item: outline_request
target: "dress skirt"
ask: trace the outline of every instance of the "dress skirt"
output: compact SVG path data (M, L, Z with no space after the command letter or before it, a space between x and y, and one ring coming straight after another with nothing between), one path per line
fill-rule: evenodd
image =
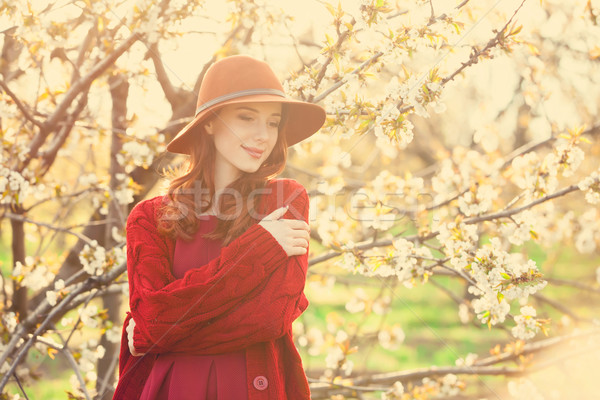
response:
M248 396L245 350L232 353L212 355L194 355L178 353L169 353L159 354L154 364L139 400L246 400ZM205 265L211 260L220 255L222 242L203 238L203 234L213 231L217 223L217 218L213 216L205 216L200 218L198 231L191 241L176 240L173 264L173 274L175 278L181 279L189 269Z
M139 400L247 400L245 353L243 352L224 354L210 356L198 356L183 354L162 354L158 356Z

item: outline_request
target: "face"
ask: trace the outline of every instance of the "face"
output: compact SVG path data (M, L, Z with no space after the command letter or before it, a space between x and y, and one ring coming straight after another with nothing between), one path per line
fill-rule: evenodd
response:
M281 103L243 103L227 105L220 110L217 116L205 125L206 132L212 136L216 150L215 173L215 182L218 186L220 179L225 186L238 177L243 172L251 173L257 171L262 164L270 155L277 141L282 109Z

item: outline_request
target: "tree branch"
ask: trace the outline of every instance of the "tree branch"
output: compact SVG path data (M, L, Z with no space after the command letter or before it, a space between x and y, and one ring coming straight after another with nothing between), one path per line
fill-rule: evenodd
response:
M126 270L126 263L124 263L105 274L100 276L90 277L83 282L75 285L71 292L54 307L50 306L46 299L43 300L33 313L18 325L16 331L12 336L8 344L4 347L4 351L0 356L0 365L3 365L28 330L36 325L40 315L47 315L44 320L37 328L26 343L21 346L9 369L0 382L0 392L2 392L8 380L31 347L37 337L47 330L47 328L51 321L64 314L71 309L69 306L72 300L82 293L87 292L99 287L105 286L110 284Z
M473 224L485 221L496 219L509 217L513 215L517 214L532 207L545 202L551 200L555 198L561 197L569 193L580 190L579 189L578 185L575 184L570 186L549 195L545 196L519 208L511 209L467 219L463 221L466 224Z
M0 79L0 86L5 92L14 102L15 104L27 120L31 122L35 125L42 129L43 123L34 118L32 114L30 114L28 110L16 95L15 93L11 91L7 84L5 83L3 79Z
M54 112L43 124L39 131L31 142L30 151L26 160L23 165L25 166L34 158L38 155L38 151L44 142L49 133L55 130L58 123L63 119L67 110L75 99L90 86L92 82L102 74L107 69L126 51L140 38L139 34L133 33L120 45L116 49L100 62L85 76L77 80L66 93L64 98Z
M486 45L482 50L474 51L466 62L463 62L459 68L449 76L443 79L440 83L441 86L443 86L461 72L468 67L475 64L479 62L479 57L484 54L489 50L497 45L501 40L506 30L519 11L527 0L523 0L519 6L515 11L511 17L506 23L502 29L491 39L490 39Z

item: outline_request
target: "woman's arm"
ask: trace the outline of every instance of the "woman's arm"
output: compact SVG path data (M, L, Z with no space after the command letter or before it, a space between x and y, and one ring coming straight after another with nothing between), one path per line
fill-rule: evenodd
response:
M188 351L221 352L244 347L250 344L279 337L291 326L291 322L306 308L307 302L302 293L306 276L307 254L288 257L273 236L259 225L255 225L222 250L221 256L204 266L188 271L182 279L176 280L164 270L169 257L161 243L161 239L152 228L152 219L134 211L128 220L128 257L128 270L130 274L131 308L136 325L134 332L135 349L139 352ZM308 197L304 188L297 184L291 196L287 189L285 199L292 197L289 216L297 218L299 211L305 221L308 217ZM270 209L278 204L269 204Z

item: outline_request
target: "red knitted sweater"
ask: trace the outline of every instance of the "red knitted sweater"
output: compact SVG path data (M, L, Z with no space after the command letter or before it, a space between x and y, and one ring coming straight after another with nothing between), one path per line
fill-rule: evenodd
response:
M205 265L189 270L182 279L175 279L171 271L175 241L157 233L156 211L165 197L158 196L141 202L134 207L127 220L127 264L130 294L130 310L124 324L124 329L132 316L135 321L134 344L137 351L146 355L136 358L129 353L125 330L123 329L119 366L120 378L113 399L138 399L157 353L184 352L191 354L215 354L246 349L248 400L277 399L310 399L310 393L300 357L292 339L291 324L309 305L303 293L307 268L307 255L289 257L271 234L258 224L252 225L248 230L222 249L220 256ZM286 178L270 181L261 197L258 210L266 214L286 204L291 205L284 218L308 220L308 197L305 189L295 181Z

